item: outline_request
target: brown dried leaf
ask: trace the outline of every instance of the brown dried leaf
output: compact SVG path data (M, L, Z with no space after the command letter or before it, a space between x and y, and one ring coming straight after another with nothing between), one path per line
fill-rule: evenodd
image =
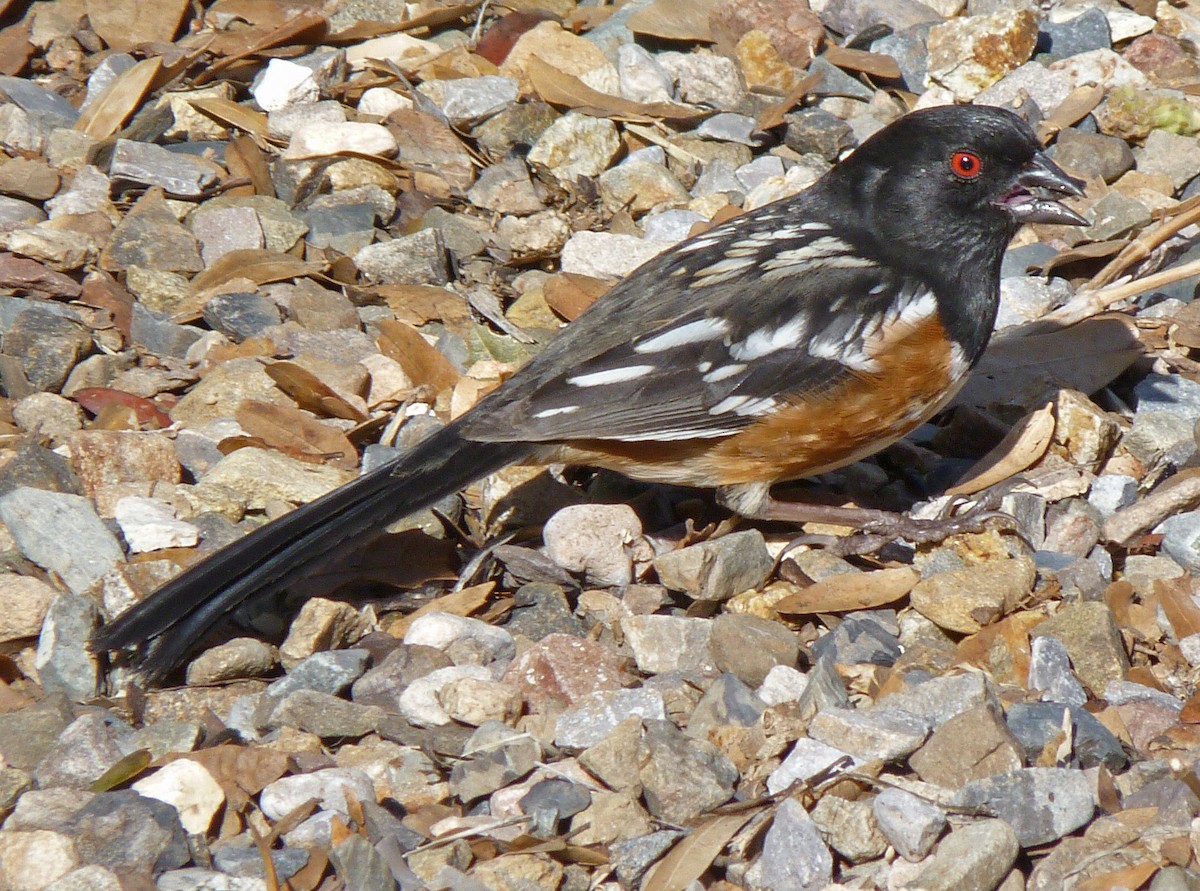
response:
M613 282L575 273L562 272L548 277L543 286L543 293L546 303L554 312L567 321L573 321L612 286Z
M231 177L249 180L250 186L236 186L226 191L226 195L256 194L275 197L274 185L270 177L269 163L263 149L249 135L237 135L232 138L227 146L224 160Z
M214 289L234 279L248 279L259 285L302 277L321 272L326 268L326 263L302 260L292 255L264 249L240 249L229 252L194 277L189 285L189 294L196 295Z
M116 52L128 52L141 43L169 43L175 39L189 6L189 0L87 0L86 7L90 24L93 30Z
M1110 891L1117 888L1129 889L1129 891L1135 891L1151 878L1159 869L1159 865L1148 860L1137 864L1088 878L1078 882L1074 887L1080 891Z
M266 115L224 98L215 96L195 97L188 101L195 109L221 123L243 131L253 136L260 145L264 145L269 137Z
M214 41L210 46L213 52L224 55L223 59L205 69L194 81L195 86L202 86L216 78L225 70L240 60L274 47L290 45L294 43L317 43L328 34L328 18L320 11L308 9L301 12L277 27L265 32L256 29L219 35L219 37L232 37L231 41Z
M869 572L840 574L825 579L786 597L773 606L777 612L789 614L805 614L832 613L874 608L897 601L906 596L919 580L918 574L908 567L897 567Z
M1020 404L1029 406L1040 405L1056 389L1073 389L1089 395L1105 386L1127 369L1143 352L1136 328L1130 319L1117 315L1105 315L1051 331L1021 335L1021 328L993 339L972 376L953 402L958 405Z
M758 116L756 120L756 125L759 130L769 130L782 124L786 115L812 90L823 80L824 72L818 71L809 74L803 78L778 102L764 109Z
M377 342L381 352L398 363L416 386L427 385L436 393L452 388L460 378L458 372L445 356L425 340L416 328L398 321L385 320L379 323L380 337Z
M1180 722L1190 724L1195 724L1200 723L1200 691L1196 691L1184 705L1179 715Z
M208 770L234 804L236 809L246 802L247 797L258 793L269 784L282 777L290 769L288 756L278 751L266 748L225 744L189 753L171 753L158 762L159 766L183 758L196 761Z
M106 139L114 134L137 109L150 88L162 65L162 57L155 56L141 61L115 79L87 109L81 113L75 124L74 129L96 139Z
M647 122L657 119L677 121L691 121L705 116L706 112L686 106L667 102L639 103L598 91L584 84L581 80L554 67L536 56L532 56L526 61L525 70L532 85L544 101L604 117Z
M449 593L426 604L411 614L401 617L390 625L387 630L393 637L401 637L416 619L425 614L436 611L462 616L469 616L484 606L496 585L493 580L485 583L465 588L460 591Z
M862 72L877 78L898 79L903 75L896 61L891 55L847 48L831 45L822 53L822 57L830 63L840 68Z
M702 876L728 842L758 811L751 811L714 817L707 820L676 844L653 868L642 885L642 891L682 891Z
M303 408L316 414L361 422L367 420L367 415L308 370L293 362L281 361L265 365L264 369L280 388Z
M1052 439L1056 423L1052 403L1025 417L1013 427L1000 443L985 455L953 486L945 493L952 496L973 494L1005 480L1029 468L1044 455Z
M237 408L236 419L241 427L270 447L291 453L299 453L326 458L336 467L352 471L358 464L358 456L355 448L340 430L317 420L298 409L257 400L246 400Z
M465 337L471 329L471 317L466 298L458 292L430 285L389 284L374 286L373 291L384 299L399 321L415 326L420 326L432 321L441 321L447 328Z
M634 32L670 40L694 42L714 42L710 25L710 17L719 5L719 0L695 0L684 4L676 0L655 0L635 13L628 20L628 27Z
M28 19L23 22L11 25L0 31L0 74L13 76L20 73L25 67L36 50L30 40L31 30L31 23Z
M1155 580L1154 589L1160 606L1165 614L1177 641L1200 632L1200 607L1197 607L1191 596L1191 576L1185 576L1179 579L1165 580Z
M132 412L140 429L143 424L160 430L171 426L172 422L171 418L150 400L122 390L102 387L82 388L73 393L71 398L93 415L99 416L112 406L119 406Z
M1092 111L1104 97L1105 89L1097 85L1084 85L1073 90L1060 104L1049 117L1043 120L1038 127L1038 135L1045 143L1054 135L1062 130L1072 126Z

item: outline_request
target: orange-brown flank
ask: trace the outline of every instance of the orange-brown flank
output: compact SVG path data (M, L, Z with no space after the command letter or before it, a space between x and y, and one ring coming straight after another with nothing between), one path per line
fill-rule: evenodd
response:
M776 397L782 406L740 432L723 439L698 439L662 442L624 442L608 440L584 440L550 449L546 460L610 468L641 480L707 487L797 479L845 466L884 448L917 427L946 404L965 380L967 364L956 360L954 347L935 312L911 326L894 326L866 350L880 369L869 373L857 371L826 391Z

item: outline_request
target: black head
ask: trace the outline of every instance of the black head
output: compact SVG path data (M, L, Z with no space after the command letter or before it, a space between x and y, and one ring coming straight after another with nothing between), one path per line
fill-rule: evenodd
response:
M854 207L864 209L866 228L892 244L879 246L892 255L947 250L962 263L992 261L997 265L1005 246L1022 223L1033 222L1086 225L1086 221L1054 199L1038 194L1044 190L1061 195L1081 195L1083 183L1067 175L1047 158L1033 131L1020 117L1004 109L983 106L941 106L911 113L875 134L831 173L830 179L855 192Z

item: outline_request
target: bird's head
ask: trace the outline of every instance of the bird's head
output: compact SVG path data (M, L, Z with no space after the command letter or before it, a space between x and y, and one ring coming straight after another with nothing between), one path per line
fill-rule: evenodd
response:
M857 203L868 208L872 230L895 236L907 249L943 245L948 249L968 253L983 245L996 258L1023 223L1087 225L1087 221L1056 199L1083 194L1083 182L1065 173L1044 152L1032 129L1018 116L1004 109L984 106L942 106L911 113L875 134L838 167L861 191Z

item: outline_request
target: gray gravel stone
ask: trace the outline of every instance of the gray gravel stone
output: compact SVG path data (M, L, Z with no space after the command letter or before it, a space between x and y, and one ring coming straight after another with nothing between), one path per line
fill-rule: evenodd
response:
M360 271L371 281L383 284L419 284L442 285L451 281L445 244L439 231L426 229L411 235L364 247L354 255L354 260Z
M842 749L864 761L877 760L896 760L915 751L925 740L930 730L927 720L904 711L885 707L878 707L867 710L836 708L823 709L810 721L807 734L813 739Z
M775 563L767 551L763 536L757 529L734 533L664 554L653 561L662 583L670 589L683 591L695 599L706 601L723 601L743 591L760 586Z
M1086 824L1094 813L1094 804L1090 781L1082 771L1057 768L1025 768L1020 770L967 783L956 795L954 801L957 805L971 807L985 806L1012 827L1021 846L1028 847L1053 841Z
M832 879L833 860L821 837L819 829L799 802L789 798L780 803L771 826L764 839L761 857L748 872L748 878L754 887L774 891L820 891L829 885Z
M1057 638L1048 635L1033 639L1028 680L1029 689L1040 691L1044 701L1081 706L1087 702L1087 694L1072 673L1067 650Z
M986 820L960 828L944 839L927 865L907 887L925 889L929 891L991 891L998 888L1012 867L1020 851L1016 834L1004 820Z
M633 715L650 720L661 720L666 718L666 710L662 695L656 691L645 689L625 689L613 691L600 691L583 696L576 706L563 712L556 721L554 742L556 746L571 751L589 748L598 744L624 720Z
M123 561L123 552L114 535L96 514L91 502L80 496L28 488L18 488L0 498L0 517L27 558L59 576L73 593L84 594L104 575Z
M739 776L737 768L719 749L706 741L690 739L668 720L647 720L638 754L639 772L647 808L651 814L670 823L678 824L687 822L727 801L732 795Z
M218 295L207 302L203 311L203 319L214 329L220 331L235 342L263 334L266 329L281 323L282 319L278 305L265 297L254 293L237 292Z
M946 826L946 814L941 808L899 788L889 788L882 791L872 802L872 808L880 829L903 858L911 862L918 862L928 854Z
M101 677L99 661L88 645L90 634L99 624L100 617L95 601L88 597L63 592L51 604L42 627L37 650L36 662L42 686L45 690L64 692L74 700L83 701L96 697L100 691Z
M314 654L292 667L286 676L275 681L267 688L267 693L282 700L296 690L311 690L330 695L339 695L366 671L370 658L369 652L363 649L345 649L347 650L323 651Z
M1081 767L1088 769L1102 763L1113 772L1123 769L1128 759L1118 739L1091 714L1082 708L1052 702L1014 703L1005 716L1009 729L1020 743L1027 761L1035 762L1050 741L1059 737L1062 732L1066 713L1070 716L1074 755Z

